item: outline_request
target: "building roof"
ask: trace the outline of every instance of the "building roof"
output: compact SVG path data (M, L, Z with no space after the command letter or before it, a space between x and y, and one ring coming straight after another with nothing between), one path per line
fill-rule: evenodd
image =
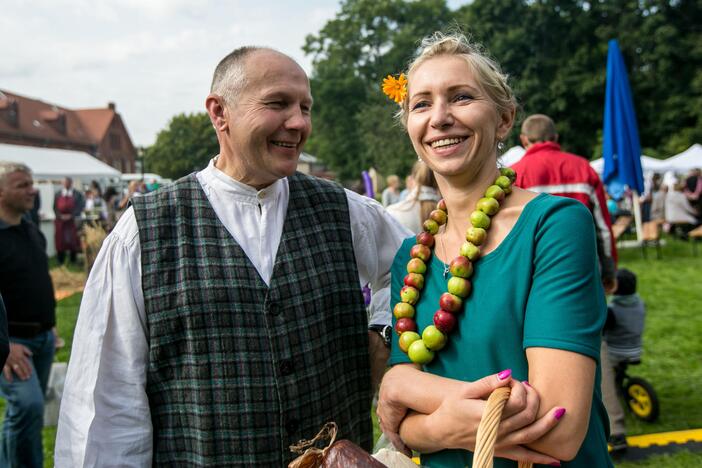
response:
M0 160L5 161L19 162L25 164L31 169L36 180L48 179L53 180L68 176L88 182L94 179L106 179L119 178L122 173L87 153L80 151L44 148L7 144L0 144Z
M42 145L55 144L96 145L103 140L110 124L116 113L113 104L109 104L107 108L74 110L62 107L36 99L26 97L4 90L0 90L0 137L5 137L27 141L32 141Z

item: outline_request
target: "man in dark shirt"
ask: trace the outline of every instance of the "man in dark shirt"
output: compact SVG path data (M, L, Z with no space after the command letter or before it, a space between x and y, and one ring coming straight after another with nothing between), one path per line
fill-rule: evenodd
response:
M44 395L54 354L54 336L51 329L55 324L55 303L53 287L48 269L48 259L45 251L46 241L36 225L23 216L33 207L36 192L33 187L31 171L26 165L0 161L0 291L6 308L10 346L10 352L0 377L0 395L5 399L7 404L0 448L0 466L43 467L42 431Z

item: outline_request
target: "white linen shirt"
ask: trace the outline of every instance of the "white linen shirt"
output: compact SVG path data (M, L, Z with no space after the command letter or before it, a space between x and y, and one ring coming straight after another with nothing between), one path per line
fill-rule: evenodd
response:
M132 207L120 219L112 232L105 240L89 276L80 308L62 400L55 449L55 467L92 467L96 466L145 467L152 465L152 428L149 405L145 389L148 360L148 336L141 280L141 261L138 228ZM289 199L288 179L284 178L259 191L236 181L216 168L213 159L207 168L197 174L197 178L219 219L248 256L265 283L269 284L281 236ZM355 256L361 285L370 284L373 294L369 324L390 324L389 296L390 270L394 256L404 238L413 234L395 222L376 201L346 190Z

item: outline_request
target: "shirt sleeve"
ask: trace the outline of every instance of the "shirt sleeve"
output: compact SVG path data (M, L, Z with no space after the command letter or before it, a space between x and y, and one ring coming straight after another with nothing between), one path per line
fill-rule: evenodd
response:
M586 355L598 361L602 328L606 318L606 302L599 274L594 228L591 215L585 206L575 201L564 199L542 217L540 225L536 233L532 282L525 313L523 348L542 347L562 349Z
M390 269L395 255L403 240L413 234L401 225L384 210L376 201L347 190L347 196L355 257L359 275L359 281L361 286L369 284L372 291L369 324L389 325L392 321L389 307L390 295Z
M60 410L55 449L55 467L107 466L146 467L152 464L152 430L150 410L145 390L148 355L147 332L141 283L140 249L136 221L130 208L122 217L113 232L106 238L87 281L79 312Z
M415 242L413 238L405 240L394 259L391 272L390 312L392 315L392 309L400 300L400 291L404 285L404 278L406 274L406 263L409 258L409 251ZM393 330L391 342L391 350L388 364L392 365L411 362L407 354L402 351L399 347L399 336L394 330L394 326L397 320L392 316L392 320Z

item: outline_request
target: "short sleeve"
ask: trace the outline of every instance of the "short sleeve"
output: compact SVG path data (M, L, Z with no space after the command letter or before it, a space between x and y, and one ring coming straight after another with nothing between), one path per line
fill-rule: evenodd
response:
M391 315L394 307L400 300L400 291L404 284L404 278L406 274L406 264L409 258L409 251L414 243L414 236L404 241L395 255L391 269L390 311ZM392 319L393 332L392 337L391 350L388 364L392 365L404 363L411 363L409 357L399 347L398 341L399 337L394 331L394 327L397 320L393 314Z
M561 349L586 355L598 361L602 328L606 317L606 302L600 278L593 218L585 206L576 201L564 199L545 212L536 231L532 282L525 313L523 348L540 347Z

